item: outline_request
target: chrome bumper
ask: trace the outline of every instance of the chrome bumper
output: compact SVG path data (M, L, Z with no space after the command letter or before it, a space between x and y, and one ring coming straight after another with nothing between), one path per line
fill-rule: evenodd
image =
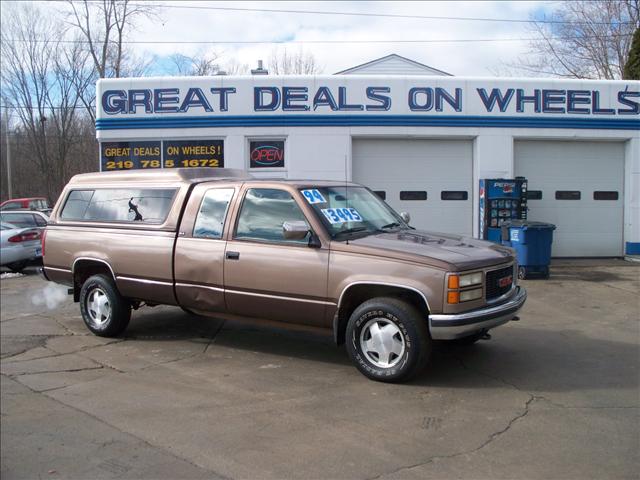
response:
M527 297L526 290L518 286L515 293L509 300L501 304L458 314L435 314L429 316L429 325L432 338L436 340L447 340L459 338L474 334L479 331L492 329L509 321L514 318L525 302Z

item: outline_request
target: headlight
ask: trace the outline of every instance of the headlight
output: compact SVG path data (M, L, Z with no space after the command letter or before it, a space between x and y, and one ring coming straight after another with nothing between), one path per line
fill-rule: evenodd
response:
M463 302L478 299L482 297L482 288L477 288L479 289L468 290L460 292L460 297L459 295L460 302Z
M476 273L464 274L449 274L447 284L448 289L447 296L447 303L452 304L479 299L483 297L483 291L482 287L464 291L460 291L460 289L476 285L481 286L483 281L483 272L474 272Z
M482 272L478 272L472 274L460 275L459 280L459 284L460 288L483 283L481 282L483 277Z

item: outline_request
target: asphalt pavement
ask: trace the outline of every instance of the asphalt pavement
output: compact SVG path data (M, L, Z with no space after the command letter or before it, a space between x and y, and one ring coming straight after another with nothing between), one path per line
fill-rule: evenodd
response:
M467 348L438 343L428 369L410 384L392 385L369 381L350 364L344 349L332 346L330 339L309 334L188 315L175 307L144 308L135 312L123 338L106 339L93 336L84 326L77 306L62 287L46 282L32 273L24 276L4 275L0 282L1 478L99 479L124 478L292 479L559 478L637 478L640 470L640 264L616 260L554 262L551 279L522 281L530 294L520 319L492 332L492 339Z

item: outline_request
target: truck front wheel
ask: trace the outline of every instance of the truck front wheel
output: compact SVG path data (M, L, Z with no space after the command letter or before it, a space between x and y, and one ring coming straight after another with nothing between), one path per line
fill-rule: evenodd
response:
M131 304L121 296L111 279L104 275L95 275L88 278L82 286L79 298L82 317L87 328L96 335L106 337L116 337L126 329L130 320L131 312Z
M346 336L347 352L359 371L370 379L386 382L398 382L407 380L421 371L427 363L432 347L432 341L426 328L426 315L421 315L419 311L409 303L395 298L379 297L364 302L352 314L347 325Z

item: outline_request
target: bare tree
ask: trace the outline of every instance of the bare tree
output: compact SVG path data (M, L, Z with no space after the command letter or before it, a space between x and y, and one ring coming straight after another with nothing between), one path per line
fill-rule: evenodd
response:
M24 3L6 10L2 18L1 49L3 70L2 81L2 101L18 119L15 128L29 148L29 154L24 157L16 157L15 171L22 169L26 162L34 162L38 175L26 180L31 182L41 180L48 196L53 200L67 179L70 153L77 138L76 133L78 123L82 121L80 98L76 85L87 85L89 80L83 76L85 72L82 67L86 61L86 53L76 45L69 47L59 42L63 25L45 16L33 5Z
M233 58L224 64L224 70L226 74L231 75L244 75L249 73L250 69L249 64L243 64L239 62L234 58Z
M127 35L139 19L153 17L158 15L158 9L157 5L145 2L133 2L129 0L105 0L95 1L85 0L79 1L67 0L70 8L67 18L68 25L76 32L78 37L77 41L82 42L92 61L86 68L94 68L94 80L87 86L78 85L78 89L81 93L81 99L92 119L95 120L94 106L95 96L95 79L104 78L141 75L149 65L149 61L136 57L132 51L125 48L125 40Z
M545 17L544 22L532 20L531 29L536 39L530 42L530 51L523 59L508 66L527 73L540 74L571 78L604 79L618 79L623 77L623 69L628 57L634 31L640 24L640 0L575 0L565 2L549 17Z
M181 76L205 76L217 74L221 69L218 61L220 56L215 52L208 52L201 50L192 56L176 53L170 57L175 69L175 73Z
M278 48L272 50L269 62L269 72L275 75L298 74L314 74L319 73L322 69L318 63L313 53L305 52L301 49L294 53L290 53L285 47L281 52Z

